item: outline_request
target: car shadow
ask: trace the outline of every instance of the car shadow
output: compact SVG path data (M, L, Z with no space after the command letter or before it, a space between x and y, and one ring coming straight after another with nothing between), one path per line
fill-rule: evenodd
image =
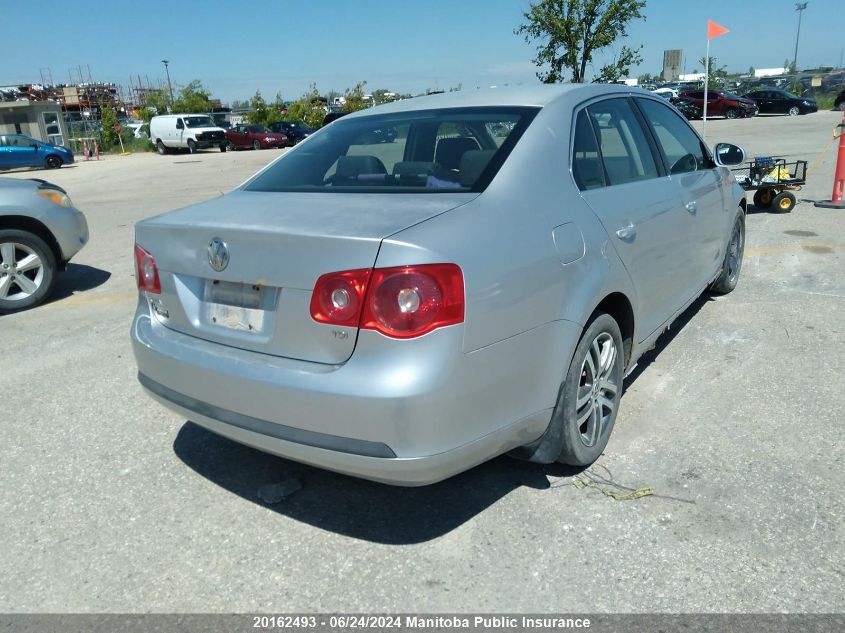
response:
M663 350L667 348L684 327L690 322L705 305L714 300L706 290L705 292L688 307L657 340L654 347L642 355L633 371L626 377L623 386L623 396L626 391L637 379L655 360Z
M111 276L110 272L91 266L80 264L69 263L64 272L58 274L53 291L45 303L50 303L67 298L78 292L86 291L103 285Z
M186 465L208 480L247 500L270 509L279 514L324 530L362 540L391 545L422 543L449 533L491 506L514 490L523 486L539 490L551 488L550 476L554 478L574 476L584 470L558 464L540 465L501 456L437 484L412 488L389 486L327 471L261 452L221 437L189 421L183 425L173 443L174 452ZM268 505L259 498L258 491L262 486L288 479L297 479L303 488L278 504Z

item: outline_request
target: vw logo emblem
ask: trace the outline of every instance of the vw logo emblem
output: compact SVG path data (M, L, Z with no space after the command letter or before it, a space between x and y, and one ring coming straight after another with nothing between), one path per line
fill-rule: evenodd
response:
M227 244L221 238L214 238L210 243L208 247L208 260L210 265L214 270L219 272L224 270L228 265L230 257Z

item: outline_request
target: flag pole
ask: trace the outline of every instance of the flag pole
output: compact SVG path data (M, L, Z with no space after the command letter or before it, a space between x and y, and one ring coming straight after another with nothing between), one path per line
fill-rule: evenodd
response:
M702 132L702 138L706 141L706 130L707 112L708 98L709 76L709 57L710 39L708 34L706 49L705 64L705 77L703 107Z

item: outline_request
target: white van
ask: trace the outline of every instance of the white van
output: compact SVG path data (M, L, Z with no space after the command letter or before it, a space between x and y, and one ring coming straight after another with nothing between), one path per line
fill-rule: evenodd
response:
M150 140L156 147L159 154L164 155L170 150L187 149L192 153L200 149L219 147L222 152L226 151L228 143L225 131L214 122L208 114L175 114L155 116L150 120Z

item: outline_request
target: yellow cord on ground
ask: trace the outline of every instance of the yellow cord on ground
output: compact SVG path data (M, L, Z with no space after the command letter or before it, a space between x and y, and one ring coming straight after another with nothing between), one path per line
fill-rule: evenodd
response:
M642 487L626 493L619 493L603 487L592 481L586 480L579 478L573 478L572 485L579 489L590 488L597 489L605 495L610 497L617 501L621 501L632 500L647 496L653 495L655 490L651 487Z

